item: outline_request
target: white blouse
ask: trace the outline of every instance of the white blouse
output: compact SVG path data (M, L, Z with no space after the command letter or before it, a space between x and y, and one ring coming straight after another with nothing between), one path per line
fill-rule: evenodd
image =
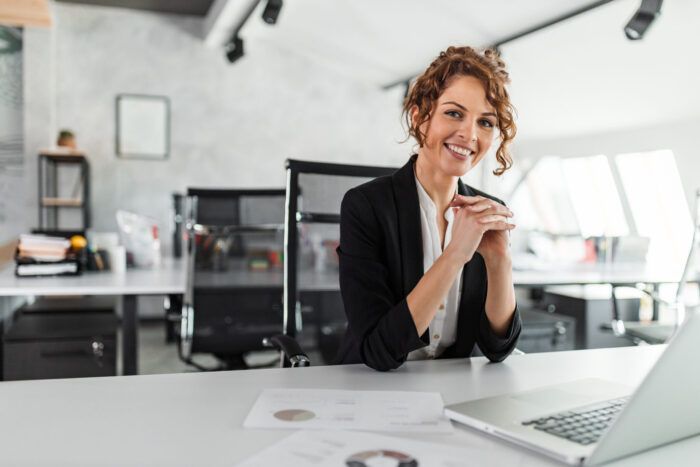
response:
M456 338L458 309L460 300L462 285L462 269L452 284L447 294L442 300L438 310L429 327L430 344L425 347L413 351L408 354L407 360L431 359L441 355L445 349L454 344ZM421 226L423 246L423 255L424 273L428 271L442 253L443 249L440 242L440 236L437 224L437 210L435 204L416 177L415 178L420 208ZM449 208L444 212L444 217L447 222L444 244L446 248L450 241L454 217L453 209Z

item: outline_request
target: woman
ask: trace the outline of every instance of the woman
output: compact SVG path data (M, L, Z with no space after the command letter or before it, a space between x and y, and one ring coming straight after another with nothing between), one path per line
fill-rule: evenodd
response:
M499 176L513 164L506 149L516 133L511 104L505 86L510 79L495 51L480 52L468 47L450 47L439 55L412 87L403 108L410 135L416 139L419 148L406 165L391 176L379 178L348 191L342 202L339 253L341 291L348 320L348 329L339 349L337 363L363 363L381 372L399 367L405 360L470 356L475 343L491 361L501 361L513 350L522 326L514 298L508 231L516 227L508 220L514 214L499 200L463 184L459 178L477 165L486 154L498 133L500 141L496 157L501 166L493 172Z

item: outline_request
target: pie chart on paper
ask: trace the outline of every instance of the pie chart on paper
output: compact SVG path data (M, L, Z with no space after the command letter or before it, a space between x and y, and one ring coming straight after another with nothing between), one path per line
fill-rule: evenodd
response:
M287 409L278 411L273 414L275 418L283 421L294 422L300 422L309 420L314 419L316 415L312 411L300 409Z
M418 461L411 456L404 453L392 450L381 449L379 450L373 450L358 452L348 457L345 462L347 467L418 467Z

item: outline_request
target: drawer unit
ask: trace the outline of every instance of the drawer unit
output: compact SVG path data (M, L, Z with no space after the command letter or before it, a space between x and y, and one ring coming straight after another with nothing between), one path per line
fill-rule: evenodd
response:
M116 336L117 320L113 309L81 309L79 304L73 307L62 301L60 307L54 311L49 311L50 307L45 302L40 306L34 305L18 310L10 321L4 324L4 330L2 338L2 374L4 380L12 380L108 376L116 375L116 357L117 349Z

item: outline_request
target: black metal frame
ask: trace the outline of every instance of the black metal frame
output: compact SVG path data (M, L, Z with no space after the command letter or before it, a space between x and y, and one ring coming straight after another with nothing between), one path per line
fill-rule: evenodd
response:
M205 188L188 188L187 193L188 197L194 196L203 197L210 196L215 197L228 196L232 197L251 196L280 196L285 194L285 190L280 188L243 189L227 189Z
M298 183L300 174L328 175L372 178L394 174L397 169L392 167L352 165L288 159L285 164L287 175L285 211L284 256L284 276L283 301L284 331L287 336L295 337L301 322L301 306L299 302L299 293L297 271L298 236L297 223L332 223L337 224L341 221L339 213L317 213L298 211L298 201L301 191Z
M235 198L261 196L281 196L286 195L285 189L210 189L188 188L186 197L185 210L187 238L186 243L186 289L182 301L180 311L180 323L179 356L185 362L203 370L210 370L191 361L192 353L194 329L194 276L196 256L195 234L212 231L231 233L258 232L266 232L281 231L283 226L274 224L254 225L209 226L196 223L198 208L198 199L210 197L230 197Z
M650 292L644 289L639 289L633 284L627 284L613 283L612 286L611 296L613 308L613 315L611 326L613 333L617 336L624 336L632 333L628 333L624 323L620 318L616 296L615 294L616 288L634 288L643 292L649 296L653 301L653 311L652 322L658 322L659 314L659 303L663 303L668 306L675 308L677 314L674 329L678 329L685 320L686 311L684 299L683 295L687 282L693 280L689 276L692 269L697 247L700 240L700 189L696 189L695 208L693 215L693 234L690 248L681 277L679 279L678 286L674 300L670 302L662 300L658 295L658 283L653 284L653 291ZM642 333L636 333L640 335L631 336L639 340L645 340L648 338Z
M84 233L90 226L90 180L89 161L82 155L67 155L39 153L38 168L38 231L60 233L59 226L59 209L66 208L80 208L82 212L82 229L70 229L71 234L75 232ZM57 195L58 183L58 174L57 167L58 163L75 164L80 164L80 175L82 183L82 204L77 206L69 206L43 205L44 191L46 189L46 195L54 197ZM46 174L46 180L43 179Z

